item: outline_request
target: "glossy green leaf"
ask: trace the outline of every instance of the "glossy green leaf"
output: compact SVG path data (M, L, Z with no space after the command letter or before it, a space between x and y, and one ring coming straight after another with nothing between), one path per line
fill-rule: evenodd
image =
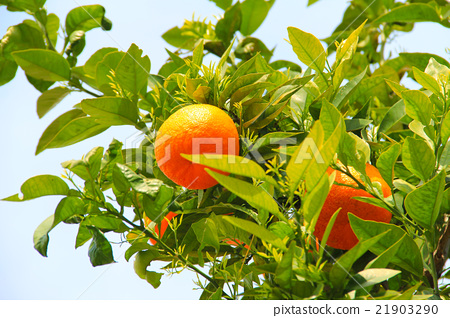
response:
M347 39L339 46L338 47L336 51L336 60L340 63L345 60L347 59L351 59L356 51L357 46L359 37L359 35L364 27L366 22L362 23L357 29L353 31Z
M18 65L30 76L34 77L34 78L46 81L68 81L70 78L70 67L68 63L61 55L54 51L38 49L30 49L22 51L17 51L12 53L13 57Z
M434 170L436 158L434 153L427 142L422 139L416 139L411 137L407 137L404 142L402 149L402 158L404 166L410 171L420 178L425 181L429 179Z
M448 143L450 136L450 112L448 112L442 122L441 131L441 142L444 144Z
M47 252L49 240L49 233L56 225L54 221L54 215L51 215L40 224L36 229L33 235L34 248L39 252L42 256L47 257Z
M55 14L51 13L47 15L47 20L46 27L49 38L53 46L56 47L58 38L58 33L60 26L60 21L59 17Z
M54 218L55 216L55 221L59 223L61 221L63 222L76 215L84 215L86 212L84 208L86 206L81 198L69 196L62 199L58 205L55 211Z
M330 281L333 287L337 289L342 289L345 281L354 263L364 254L369 250L378 242L388 234L388 230L375 236L364 240L360 240L353 248L348 251L338 259L331 269L330 274ZM355 282L355 278L351 276L350 279Z
M382 268L373 268L369 269L366 269L357 273L357 274L352 277L352 279L346 287L347 290L351 291L353 290L364 289L387 280L401 273L401 271L392 269Z
M450 165L450 143L447 142L447 143L443 149L441 155L439 159L439 164L444 167Z
M12 26L8 28L6 33L3 37L0 43L0 47L4 58L12 62L16 62L12 56L11 53L17 51L21 51L29 49L45 49L45 44L42 31L36 26L24 22L17 25Z
M110 52L104 56L103 60L97 63L97 66L95 76L97 84L98 89L107 95L116 96L115 91L111 88L114 78L115 70L126 53L124 52Z
M6 2L8 5L8 10L12 10L17 11L15 10L26 11L35 12L37 11L44 6L46 0L7 0Z
M1 86L11 81L15 77L18 67L18 65L13 61L7 60L0 57L0 86Z
M231 6L233 1L231 0L208 0L214 2L216 5L217 6L222 9L225 10Z
M415 22L441 22L440 17L436 10L431 6L427 4L421 3L415 3L411 4L407 4L401 5L391 10L383 15L379 17L374 21L372 22L375 26L382 23L386 23Z
M396 243L390 247L385 251L378 256L367 264L365 268L366 269L373 268L371 269L378 268L382 269L384 270L390 263L392 259L396 254L403 242L403 238L408 234L405 233L404 237L403 237Z
M144 177L137 174L127 166L119 163L117 163L116 166L120 174L122 174L132 188L137 192L150 195L150 196L155 198L160 188L163 183L160 179L149 179Z
M117 52L118 50L117 48L105 47L104 47L95 52L92 56L88 59L83 67L85 72L92 77L95 78L97 70L97 67L98 63L102 61L106 55L113 52Z
M147 268L153 260L157 258L159 254L156 250L151 249L147 250L139 251L136 255L134 263L134 269L137 275L142 279L146 279L147 273Z
M306 197L302 201L304 218L306 223L308 224L308 230L313 234L316 223L323 205L328 195L331 186L328 174L326 172L320 179L317 185L309 192L307 192Z
M273 178L266 174L263 168L254 161L248 159L243 157L231 155L204 154L198 155L189 155L181 154L182 157L191 161L194 163L198 163L205 166L217 169L217 170L260 180L266 181L275 186L279 186Z
M119 227L122 223L121 219L118 218L114 216L102 215L89 215L83 220L83 224L86 226L93 226L99 229L106 230L115 230L119 228Z
M265 19L270 9L269 3L264 0L246 0L241 3L242 20L240 28L240 32L245 36L251 35L253 33L258 29Z
M383 118L380 124L378 131L378 135L380 136L384 133L386 133L402 119L406 114L406 109L405 104L403 100L400 100L391 107L390 107L388 111Z
M414 274L419 277L422 277L423 271L422 258L419 248L413 239L405 233L406 232L399 227L393 224L389 224L372 221L363 220L350 213L349 214L349 220L353 231L360 241L366 240L388 231L388 233L374 245L370 247L370 251L377 255L380 255L400 240L403 241L396 254L391 260L391 262Z
M406 108L406 113L412 118L419 121L426 126L430 124L433 109L432 104L430 100L426 94L421 91L413 90L410 90L402 92L402 97L404 100Z
M99 266L114 263L113 253L111 245L101 231L94 227L89 227L89 228L93 235L93 239L89 247L88 255L90 259L92 266Z
M261 187L257 187L247 182L215 172L207 168L204 170L206 171L223 186L236 195L247 201L250 205L260 210L265 210L269 212L283 220L286 219L282 213L279 210L277 203L272 196L268 193Z
M239 30L241 26L242 16L241 8L239 2L231 7L227 8L223 18L218 21L216 25L215 31L218 38L222 40L224 43L229 44L233 38L235 33Z
M348 100L352 94L358 87L361 82L365 76L367 72L367 67L366 69L358 75L351 79L347 84L340 88L332 102L338 109L341 109L343 106Z
M100 97L102 98L88 99L83 100L79 105L84 112L94 118L97 123L107 125L135 125L139 119L138 109L128 98L114 97Z
M213 246L217 253L220 249L220 245L218 235L217 227L214 221L210 218L204 218L193 224L192 223L192 228L196 236L198 241L201 244L199 250L202 250L204 246Z
M44 92L38 99L37 104L37 113L39 118L41 118L45 115L58 104L68 95L73 91L66 87L59 86L52 89Z
M58 177L53 175L40 175L31 178L24 182L21 187L21 194L16 194L12 196L2 199L4 201L15 201L15 202L31 200L37 198L45 196L54 195L67 195L69 191L69 188L65 181Z
M418 188L407 195L404 202L408 215L423 227L430 230L434 228L435 224L440 212L440 208L445 188L445 179L446 175L444 170L442 172Z
M448 67L450 67L450 63L445 59L437 55L428 53L421 52L419 53L399 53L400 57L404 60L407 65L414 66L421 70L421 71L425 71L426 68L431 58L435 59L438 62Z
M144 242L140 242L132 245L127 249L124 256L127 261L128 262L133 255L138 252L146 250L152 249L152 246L149 244Z
M147 87L147 83L150 70L150 60L148 56L142 56L143 51L134 44L132 44L120 62L115 70L116 78L119 85L124 89L134 94L134 95L138 95L141 91L143 89Z
M81 223L80 223L78 231L76 238L75 247L76 249L81 246L82 246L86 243L92 238L92 234L90 230L85 226Z
M40 139L36 151L36 155L47 149L65 147L99 134L109 128L109 126L98 124L92 117L86 117L85 113L78 109L74 109L65 113L53 121L47 128L42 135Z
M290 42L293 47L293 49L296 54L301 62L312 68L318 72L322 72L325 66L326 59L327 55L322 45L319 40L313 35L309 33L303 31L297 28L292 27L288 27L288 31Z
M145 196L143 201L145 214L151 220L156 223L160 223L167 213L167 206L173 202L174 189L166 185L162 185L159 190L154 200L147 196Z
M366 119L358 118L354 118L352 119L346 119L345 122L346 127L346 131L353 131L360 130L366 127L374 121Z
M285 245L279 237L265 228L253 222L242 219L229 216L222 216L223 221L225 221L249 233L254 235L264 241L274 246L283 250L284 251L288 251Z
M294 273L293 268L293 264L295 253L297 247L294 240L292 241L288 249L284 254L276 269L275 276L275 281L280 287L288 289L292 288Z
M422 71L415 67L413 67L413 72L415 80L425 88L429 90L438 96L440 95L440 88L438 83L435 78L434 78L430 75Z
M159 287L161 284L161 279L164 274L163 273L159 273L152 271L147 271L146 274L146 281L152 285L155 289Z
M393 188L394 170L394 166L397 160L401 153L401 145L396 143L395 143L380 155L377 161L376 165L379 171L383 178L391 188Z
M86 32L92 29L100 27L104 30L111 30L111 23L105 16L105 8L100 5L87 5L85 6L81 6L71 10L67 15L65 23L65 27L66 33L70 36L72 32L80 30Z

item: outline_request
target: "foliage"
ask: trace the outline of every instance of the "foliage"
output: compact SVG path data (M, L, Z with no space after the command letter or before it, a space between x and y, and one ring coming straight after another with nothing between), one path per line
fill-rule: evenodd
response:
M10 27L0 43L0 86L11 81L19 67L24 70L30 83L42 93L37 103L38 117L43 117L68 95L81 92L91 95L57 118L43 133L36 150L36 154L51 148L62 148L100 134L113 125L132 125L142 134L142 143L134 149L125 149L122 142L114 139L107 148L97 147L89 151L82 159L63 162L64 178L48 175L35 176L24 183L19 193L3 200L19 202L50 195L64 196L54 211L35 231L34 240L36 250L46 257L50 231L61 222L78 226L76 248L90 242L89 257L93 267L114 262L110 240L114 232L130 244L125 256L128 261L135 254L134 268L138 276L157 288L163 273L146 270L151 262L164 262L163 270L181 272L186 269L197 272L203 299L402 299L450 298L450 288L440 279L449 275L445 268L450 243L449 212L450 117L449 112L450 64L444 58L426 53L403 53L391 59L384 46L394 33L411 31L415 23L427 21L449 27L450 5L445 1L382 1L352 0L345 13L342 22L324 42L329 46L325 49L314 35L294 27L288 28L289 40L301 64L272 58L273 52L259 39L252 37L272 7L274 0L214 1L224 14L216 23L194 19L169 30L162 37L176 49L157 73L150 73L150 60L135 43L125 52L112 48L100 48L81 66L76 59L86 46L85 32L98 27L108 30L113 26L100 5L82 6L69 12L61 29L59 17L44 8L45 1L0 0L11 11L26 11L33 19ZM228 176L208 171L221 184L206 190L187 190L175 185L162 174L154 161L153 143L156 131L170 114L181 107L196 103L208 103L224 109L237 124L241 139L241 156L197 157L203 165L232 173ZM362 200L388 209L394 215L390 224L365 221L350 214L350 223L360 242L347 252L326 247L326 236L319 246L313 237L314 226L333 179L325 173L329 165L351 176L348 166L353 166L362 176L358 186L374 196ZM394 194L385 200L376 183L371 183L364 171L366 161L376 165ZM169 211L177 213L162 237L156 236L155 227ZM415 81L413 90L400 84L407 77ZM208 65L202 63L206 56L214 61ZM64 37L64 43L57 43L58 35ZM144 216L154 221L146 226ZM149 245L149 237L157 242Z

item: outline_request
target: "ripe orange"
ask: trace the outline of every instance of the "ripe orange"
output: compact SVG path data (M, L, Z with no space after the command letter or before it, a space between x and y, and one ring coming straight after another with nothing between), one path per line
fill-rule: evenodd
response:
M215 106L203 104L197 104L184 107L171 115L162 125L157 134L156 140L155 155L158 166L167 177L177 184L189 189L205 189L216 185L217 181L208 174L205 170L205 166L194 163L180 156L180 154L220 154L239 155L239 136L235 125L233 121L227 113ZM228 175L226 173L212 169L223 174Z
M333 184L323 206L316 224L314 234L321 241L330 218L340 208L342 208L339 213L327 241L327 245L338 249L349 250L358 243L358 239L352 230L349 222L348 215L349 211L361 219L389 223L392 216L388 210L366 203L351 198L356 196L367 197L372 196L363 190L341 185ZM366 172L371 181L380 183L384 197L391 196L391 189L381 176L377 168L369 164L366 164ZM335 183L357 186L356 182L344 173L337 171L336 174ZM360 175L354 168L350 167L350 173L360 181ZM334 170L329 167L326 173L331 174Z
M173 212L169 212L161 222L161 229L160 231L158 225L155 226L155 231L159 238L162 238L168 226L168 222L174 218L177 214ZM145 217L145 224L146 226L151 223L151 220L147 217ZM149 240L153 246L154 244L155 246L156 242L154 239L150 238Z

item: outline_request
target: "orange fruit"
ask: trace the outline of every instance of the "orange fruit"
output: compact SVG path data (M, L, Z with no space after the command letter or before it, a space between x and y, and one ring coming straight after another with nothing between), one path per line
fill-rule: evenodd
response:
M163 123L158 132L156 139L155 156L157 164L163 173L171 180L177 184L188 189L204 189L209 188L217 184L217 181L208 174L205 170L205 166L189 161L179 154L218 154L239 155L239 136L233 120L229 117L227 113L215 106L203 104L197 104L184 107L174 113ZM226 175L229 174L214 169L210 169Z
M333 214L340 208L341 209L336 219L327 241L326 244L334 248L345 250L349 250L358 243L358 239L352 230L349 222L348 215L349 211L361 219L389 223L392 216L390 212L386 209L362 202L351 198L356 196L365 197L372 197L370 194L363 190L337 184L333 184L323 206L316 224L314 234L321 241L328 223ZM366 173L372 182L380 182L384 198L391 195L391 190L387 183L384 181L377 168L369 164L366 164ZM343 184L353 186L357 186L356 182L346 174L336 171L335 183ZM360 181L360 175L353 167L349 167L352 175ZM333 170L330 166L327 171L328 174L332 174Z
M161 222L160 227L161 225L161 227L160 231L158 225L155 226L155 231L159 238L162 238L168 226L169 221L173 219L177 214L173 212L169 212L164 218ZM151 220L147 217L145 217L145 224L146 226L151 223ZM153 246L154 244L155 246L156 242L154 239L150 238L149 240Z

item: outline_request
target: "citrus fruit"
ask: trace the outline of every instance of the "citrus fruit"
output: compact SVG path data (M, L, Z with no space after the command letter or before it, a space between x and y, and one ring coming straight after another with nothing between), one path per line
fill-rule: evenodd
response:
M333 184L323 206L316 224L314 234L321 241L328 223L333 214L340 208L341 209L336 219L327 241L326 244L334 248L345 250L349 250L358 243L358 239L352 230L349 222L348 215L349 211L361 219L389 223L392 216L388 210L351 198L354 197L373 197L368 193L361 189L356 189L348 186L357 186L356 182L346 174L336 171L335 185ZM384 181L377 168L369 164L366 164L366 172L372 183L376 182L380 183L384 198L391 195L391 190L387 183ZM353 167L349 167L351 174L360 181L360 175ZM334 170L329 167L326 173L331 174Z
M162 172L171 180L177 184L188 189L204 189L209 188L217 184L217 181L208 174L205 170L205 166L190 161L182 157L181 154L214 154L239 155L239 136L233 120L229 117L227 113L215 106L203 104L197 104L184 107L174 113L163 123L158 132L156 138L155 157L158 165ZM210 169L226 175L226 173L214 169Z
M177 214L173 212L169 212L164 218L161 222L160 227L161 225L161 229L160 230L157 224L155 227L155 231L159 238L162 238L168 226L169 221L173 219ZM151 223L151 220L147 217L145 217L145 224L146 226ZM155 246L156 242L154 239L150 238L149 240L153 246L154 244Z

